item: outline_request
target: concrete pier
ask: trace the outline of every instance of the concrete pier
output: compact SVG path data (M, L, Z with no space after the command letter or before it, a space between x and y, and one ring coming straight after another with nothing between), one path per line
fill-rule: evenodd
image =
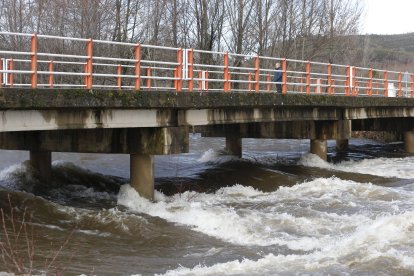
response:
M52 174L51 163L51 152L49 151L30 151L30 163L31 165L35 170L38 175L38 176L42 181L49 182L51 181Z
M152 200L154 199L154 181L153 156L149 155L135 154L130 154L130 183L133 188L138 192L140 196L147 199Z
M336 147L337 151L344 151L348 150L349 146L349 140L347 139L336 139Z
M321 159L326 161L327 159L327 140L313 139L311 141L310 152L319 156Z
M239 158L243 157L242 156L242 140L239 136L235 135L230 135L226 136L226 143L225 150L228 154L236 156Z
M406 131L408 132L404 132L404 147L406 152L414 154L414 131Z

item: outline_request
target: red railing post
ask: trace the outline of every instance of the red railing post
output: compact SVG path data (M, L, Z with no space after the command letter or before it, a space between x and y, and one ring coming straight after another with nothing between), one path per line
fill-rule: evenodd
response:
M11 88L14 86L14 79L13 72L9 72L8 75L8 83ZM14 69L14 63L13 59L10 59L8 62L8 69L9 71L13 71Z
M344 92L346 96L349 96L350 94L351 78L351 68L348 64L346 67L346 78L344 86Z
M178 62L177 71L177 75L176 77L177 79L175 87L177 92L181 92L182 90L182 79L183 61L183 51L181 47L177 52L177 64Z
M259 72L260 68L259 69L260 65L260 59L258 55L257 55L255 59L255 84L254 89L255 87L255 92L259 92L260 82L260 76Z
M208 80L209 76L208 71L205 71L205 89L207 92L209 88L208 84L209 84Z
M369 70L369 74L368 89L368 95L371 96L372 96L373 86L373 71L371 67Z
M227 51L224 55L224 70L223 74L224 80L224 91L226 92L230 91L229 74L229 58L228 53Z
M87 42L87 47L86 45L87 51L87 52L86 73L85 71L86 76L85 79L86 89L92 89L93 83L92 75L93 61L92 62L93 56L93 40L91 39L90 38Z
M332 66L333 65L329 64L327 66L327 89L328 95L331 95L332 93Z
M118 64L117 67L117 83L118 89L122 89L122 85L121 70L122 72L121 64Z
M410 95L411 93L411 98L413 98L414 96L414 74L411 74L411 83L410 88L411 86L411 91Z
M139 44L138 43L135 47L135 90L140 90L141 86L141 76L140 78L141 70L141 45Z
M282 93L285 94L287 93L287 61L285 57L282 61Z
M146 75L147 77L147 89L150 90L151 88L151 67L147 67L147 71L146 69L147 73Z
M37 88L37 49L38 45L37 36L38 35L34 34L31 37L31 55L30 53L31 59L31 88Z
M384 96L387 97L388 97L388 71L384 71Z
M306 94L310 94L311 90L311 77L310 75L311 65L310 61L307 61L306 66Z
M399 72L398 77L398 97L402 97L403 93L402 95L402 74L403 73Z
M194 79L193 64L193 59L194 61L193 54L193 49L189 49L188 52L188 87L188 91L191 92L193 91L194 84L193 77Z
M48 67L49 71L48 83L50 88L53 88L54 83L54 79L53 72L54 71L53 66L53 61L51 61L53 60L49 61Z

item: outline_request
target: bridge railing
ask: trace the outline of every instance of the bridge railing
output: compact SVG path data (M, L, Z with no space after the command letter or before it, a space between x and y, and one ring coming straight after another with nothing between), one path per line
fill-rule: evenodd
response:
M204 91L235 92L276 92L276 84L281 84L281 93L293 93L360 96L395 96L414 97L414 77L413 73L381 70L344 65L251 55L244 55L225 52L218 52L109 41L19 33L0 32L0 82L3 87L107 89L154 90L166 90L178 92ZM281 82L274 82L275 63L280 63L283 77Z

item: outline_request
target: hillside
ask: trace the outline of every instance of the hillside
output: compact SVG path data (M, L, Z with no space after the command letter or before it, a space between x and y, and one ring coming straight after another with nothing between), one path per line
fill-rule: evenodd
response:
M360 51L359 56L364 60L381 67L386 66L391 66L397 69L402 69L414 63L414 33L406 33L408 34L388 35L362 35L358 36L358 41Z

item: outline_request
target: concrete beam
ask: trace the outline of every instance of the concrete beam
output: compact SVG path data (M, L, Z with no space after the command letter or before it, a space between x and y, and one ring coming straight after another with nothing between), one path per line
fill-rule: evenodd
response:
M258 138L281 139L347 139L351 137L351 128L350 121L344 121L305 121L283 122L260 123L233 125L221 125L197 127L195 130L201 132L204 137L225 137L236 134L242 138Z
M138 192L140 196L149 200L154 200L154 169L153 158L151 155L131 154L130 157L130 183L133 188Z
M19 150L42 151L69 152L104 153L131 153L155 155L187 153L189 149L188 132L188 127L173 127L169 128L142 128L120 129L94 129L72 130L41 131L19 132L0 132L0 149Z
M51 158L51 152L47 151L30 151L30 164L35 170L35 172L40 179L45 182L50 182L52 177Z

